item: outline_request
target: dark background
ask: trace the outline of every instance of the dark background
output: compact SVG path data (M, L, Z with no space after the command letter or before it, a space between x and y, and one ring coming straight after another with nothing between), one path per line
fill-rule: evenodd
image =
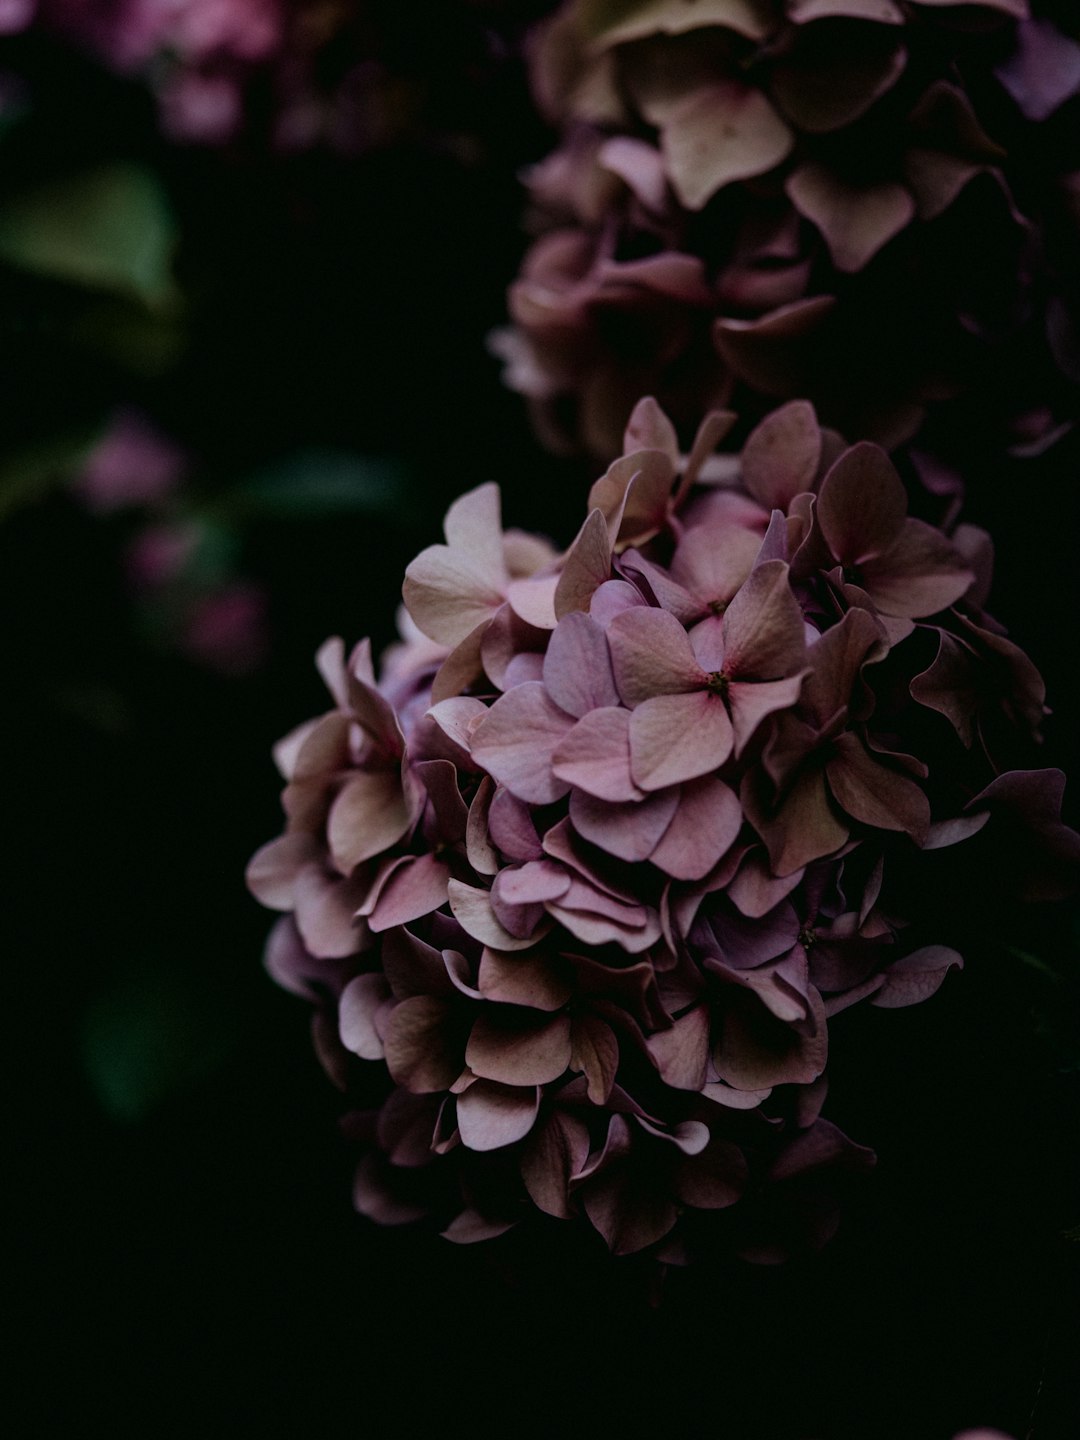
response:
M342 513L248 514L236 532L240 564L270 595L270 658L243 678L202 669L146 630L123 580L131 517L92 517L60 482L8 508L0 528L7 963L15 991L3 1007L14 1219L6 1227L12 1434L137 1436L506 1434L552 1437L650 1430L751 1440L941 1440L978 1423L1045 1440L1077 1435L1076 1289L1080 1203L1076 940L1069 914L987 916L995 888L929 896L952 924L970 926L965 967L932 1003L907 1013L856 1008L835 1022L830 1116L880 1155L878 1169L853 1192L839 1236L823 1256L773 1271L717 1261L666 1279L660 1306L642 1265L607 1263L602 1247L542 1224L526 1247L515 1237L461 1250L425 1232L378 1230L350 1209L350 1154L335 1129L341 1103L311 1053L306 1008L269 984L258 958L270 919L244 893L244 862L280 825L271 743L325 703L310 658L327 633L388 641L404 564L436 535L447 500L485 479L502 483L507 520L570 539L590 469L541 455L484 346L521 253L515 168L544 150L513 73L491 83L485 145L471 164L431 143L356 157L175 150L160 141L148 95L34 36L7 55L33 95L29 114L2 137L0 204L30 179L122 157L152 169L176 214L184 333L167 365L86 342L85 295L69 283L0 264L0 380L4 453L96 426L112 404L135 403L198 458L194 501L210 509L239 480L305 446L376 460L394 479L384 494ZM1076 436L1037 461L979 462L966 514L997 537L996 612L1043 667L1055 713L1047 727L1046 763L1077 765Z

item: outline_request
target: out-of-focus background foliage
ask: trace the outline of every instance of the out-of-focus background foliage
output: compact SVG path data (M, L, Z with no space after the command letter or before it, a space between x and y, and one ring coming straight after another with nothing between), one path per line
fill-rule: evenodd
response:
M324 704L311 656L326 634L389 640L404 564L435 536L447 500L484 479L502 483L508 519L569 539L590 471L543 455L485 346L524 248L517 172L548 145L493 5L383 5L393 84L381 83L377 125L350 130L355 143L278 144L257 85L248 97L250 125L224 144L177 143L143 75L121 75L45 24L4 40L0 49L0 567L9 996L3 1014L16 1219L8 1232L16 1435L419 1435L432 1429L545 1436L611 1434L645 1421L673 1435L934 1437L983 1421L1047 1440L1070 1436L1080 1195L1075 990L1077 941L1059 915L969 952L967 972L923 1011L853 1015L833 1065L834 1117L882 1160L828 1255L779 1273L732 1267L672 1282L667 1306L649 1309L632 1263L611 1277L591 1250L568 1265L557 1229L534 1271L424 1235L376 1230L353 1214L335 1095L310 1052L305 1008L273 989L258 963L267 921L241 884L246 857L279 826L271 743ZM1048 727L1048 760L1077 770L1076 544L1079 447L1073 436L1043 457L981 476L969 513L998 538L997 611L1042 665L1057 714Z

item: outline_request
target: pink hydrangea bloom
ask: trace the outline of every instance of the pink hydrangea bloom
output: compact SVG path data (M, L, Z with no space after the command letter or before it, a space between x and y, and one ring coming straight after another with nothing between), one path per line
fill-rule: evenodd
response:
M257 898L283 913L267 949L271 974L316 1003L316 1045L331 1075L348 1092L358 1061L384 1066L386 1103L350 1117L349 1132L365 1144L354 1195L360 1211L386 1224L436 1215L453 1241L500 1235L535 1211L595 1228L613 1251L685 1259L718 1210L731 1245L764 1262L827 1238L837 1215L825 1198L838 1177L873 1160L823 1116L832 1016L860 1002L893 1009L928 999L962 958L942 943L911 943L892 878L943 847L1020 839L1029 868L1015 868L1021 892L1047 895L1076 881L1080 838L1061 823L1058 772L1006 769L1000 757L1032 740L1045 709L1039 675L984 610L989 542L970 526L946 533L908 516L904 486L884 452L821 429L811 405L795 401L761 422L739 454L717 452L735 417L710 413L684 455L670 420L651 399L635 407L622 454L591 489L585 522L567 551L502 528L496 487L481 485L450 508L444 538L408 566L403 593L411 620L377 681L368 646L328 641L317 659L334 706L281 742L286 832L255 855L247 878Z

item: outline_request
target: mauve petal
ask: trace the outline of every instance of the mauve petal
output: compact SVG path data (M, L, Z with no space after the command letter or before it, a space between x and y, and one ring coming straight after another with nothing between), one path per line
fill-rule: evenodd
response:
M552 700L569 715L579 718L596 709L618 705L619 697L614 681L607 641L600 625L584 612L573 612L562 619L552 635L543 663L543 681Z
M455 989L448 978L442 953L402 927L386 933L383 937L381 955L383 969L395 997L400 1000L416 995L452 996Z
M553 959L536 955L508 954L485 948L481 958L478 976L479 991L484 999L496 1003L517 1005L546 1012L558 1010L570 998L571 988L566 978L564 961L557 964Z
M487 713L488 707L481 701L471 697L458 696L441 701L433 706L426 712L445 735L468 756L471 733Z
M522 1177L530 1197L540 1210L561 1219L570 1219L573 1214L568 1198L570 1180L583 1166L588 1156L589 1142L588 1130L582 1121L564 1112L556 1111L535 1127L523 1149L520 1165Z
M570 1069L585 1075L588 1098L595 1105L607 1104L618 1068L619 1056L619 1044L614 1032L601 1018L586 1011L574 1016L572 1024Z
M702 1152L708 1143L710 1133L708 1127L702 1121L686 1120L670 1125L665 1122L657 1122L642 1114L638 1114L636 1118L640 1127L653 1137L673 1146L687 1156L694 1156Z
M573 793L570 804L570 819L575 829L584 838L615 857L632 863L648 859L671 822L679 800L679 791L669 789L649 796L640 802L611 803L578 790Z
M530 812L527 806L504 788L497 788L491 802L488 817L488 825L491 838L502 854L512 861L527 861L541 858L544 853Z
M444 972L451 988L473 1000L483 1000L483 996L477 987L472 983L475 968L466 957L456 950L446 949L439 956L444 968ZM459 1079L451 1089L454 1093L458 1093L468 1086Z
M931 665L912 679L909 685L909 693L918 704L937 711L948 719L966 748L970 748L974 739L974 718L980 702L978 664L974 651L946 631L938 631L938 653Z
M386 1022L383 1038L387 1067L396 1083L415 1093L432 1093L448 1089L462 1070L462 1045L447 1002L434 996L418 995L402 1001L392 1010Z
M902 482L891 461L881 448L869 442L861 442L845 452L835 463L823 480L815 511L817 522L834 556L843 566L856 566L889 549L900 536L907 510L907 499Z
M304 948L292 917L282 916L272 927L264 947L263 964L268 974L280 987L308 1001L318 1002L320 998L320 983L325 979L333 979L333 969L313 958Z
M292 765L286 777L293 782L326 776L342 768L349 763L348 739L350 724L348 716L339 712L332 712L311 723L304 731L301 742L296 750Z
M606 632L615 616L627 610L644 607L646 603L639 590L624 580L608 580L596 589L591 598L588 613Z
M542 859L528 862L521 866L500 870L492 890L497 890L505 903L513 905L525 905L559 898L568 891L572 878L560 867L550 861Z
M616 682L624 703L633 706L654 696L680 694L698 687L706 679L694 658L687 632L673 616L660 609L633 608L615 617L608 628L608 637Z
M658 1032L648 1037L647 1048L665 1084L677 1090L700 1091L705 1083L709 1051L710 1026L708 1009L704 1006L696 1006L677 1019L670 1030Z
M532 804L549 804L568 792L569 785L557 779L551 769L551 752L575 722L550 700L542 684L531 682L517 687L499 698L472 734L471 748L472 758L518 798Z
M751 40L764 40L769 33L768 26L754 0L651 0L651 3L628 6L593 6L585 18L585 39L599 40L604 47L658 34L676 35L710 26L721 26Z
M614 462L603 477L591 487L588 506L598 508L604 515L609 533L616 538L616 549L642 543L662 530L667 525L676 466L671 456L663 451L646 449L634 452Z
M702 604L672 579L666 570L642 557L639 551L633 550L625 553L620 562L620 569L622 573L633 577L634 583L641 595L649 595L656 605L673 615L685 625L701 615Z
M399 772L395 771L356 772L348 779L331 806L327 822L327 837L334 864L342 874L349 875L357 865L382 853L402 838L411 826L413 815L404 793Z
M835 296L818 295L781 306L759 318L745 320L723 315L716 320L713 333L714 344L723 361L739 379L768 395L788 396L804 387L816 364L821 332L836 305Z
M688 632L692 650L696 661L703 671L710 674L723 671L725 661L725 652L722 616L711 613L698 623Z
M773 873L781 879L813 861L838 851L848 838L850 829L836 816L825 782L824 771L816 765L810 765L796 776L779 806L773 812L759 803L753 783L753 772L747 773L739 796L746 816L766 844Z
M864 566L863 583L874 604L885 614L915 619L934 614L959 601L975 578L961 555L939 530L917 519L906 519L893 546Z
M801 609L790 588L788 566L780 561L769 561L754 569L724 612L725 673L732 679L776 680L790 675L806 663L805 627Z
M583 1192L584 1207L590 1221L606 1241L615 1256L636 1253L661 1239L671 1230L677 1219L677 1209L657 1178L640 1172L631 1162L603 1172L591 1179Z
M513 1228L517 1221L511 1220L490 1218L471 1208L462 1211L450 1224L446 1229L440 1232L442 1238L456 1244L473 1244L498 1237Z
M605 707L586 714L552 752L553 773L558 778L599 799L614 802L640 800L644 794L631 778L629 733L631 712L621 708Z
M413 1223L428 1214L425 1206L398 1198L393 1189L394 1171L380 1155L374 1152L363 1157L357 1166L353 1187L353 1204L358 1213L380 1225L389 1226Z
M689 210L700 210L719 189L731 182L764 174L784 160L794 145L794 136L760 89L731 78L695 91L670 109L661 128L661 148L670 182L681 204Z
M610 915L588 908L577 908L570 903L575 898L572 892L564 902L549 902L547 909L553 918L585 945L598 947L608 944L616 944L629 954L639 954L649 949L660 937L659 921L655 913L638 907L623 907L624 915Z
M883 984L869 1003L882 1008L899 1008L918 1003L932 996L939 988L950 968L963 968L963 960L959 953L944 946L934 945L918 950L894 963L884 971Z
M922 847L925 851L945 848L968 839L980 831L990 818L990 811L984 811L974 815L955 817L944 821L933 823L929 826Z
M720 697L705 690L699 690L686 694L664 694L645 701L633 711L630 728L631 775L636 784L646 791L655 791L714 772L729 759L733 745L733 728L726 708Z
M412 768L427 792L436 819L438 840L455 845L464 839L468 816L468 810L459 790L457 768L451 761L444 759L417 761Z
M321 848L310 834L295 833L282 836L261 847L249 862L245 876L247 886L254 897L267 908L283 912L291 911L294 905L293 894L296 877L304 867L321 859ZM629 765L627 748L627 770Z
M383 1058L384 1048L375 1024L376 1015L390 997L389 987L381 974L361 974L350 981L343 991L339 1001L338 1018L340 1040L346 1048L364 1059L375 1061Z
M518 937L506 930L495 916L488 891L473 888L452 878L448 884L448 894L451 911L465 932L482 944L498 950L511 951L526 949L537 943L550 928L550 922L541 922L530 936Z
M504 577L503 542L499 486L489 481L462 495L449 506L444 522L444 532L448 546L480 572L489 574L501 581Z
M747 855L727 889L728 897L743 917L759 919L781 903L801 881L804 873L802 867L783 877L772 874L763 851L756 848Z
M910 779L874 761L857 738L849 732L838 737L833 743L833 754L826 764L828 785L837 802L848 815L864 824L880 829L906 832L919 844L926 833L930 822L930 805L923 790Z
M556 614L560 619L568 614L589 609L591 599L600 586L611 579L611 561L613 542L603 513L595 508L590 513L567 553L556 589L554 603Z
M462 1142L468 1149L484 1152L504 1147L524 1138L532 1128L539 1110L540 1088L522 1089L508 1086L481 1078L457 1099L458 1123Z
M509 1085L520 1086L548 1084L558 1079L569 1066L571 1056L570 1017L565 1013L547 1016L502 1006L493 1012L483 1011L474 1023L466 1049L466 1062L477 1076Z
M486 571L478 570L473 562L443 545L434 545L423 551L407 568L402 593L410 615L422 632L437 643L454 647L490 618L503 602L503 589Z
M822 435L813 406L806 400L794 400L771 413L750 434L743 449L741 460L743 485L768 510L778 509L785 512L796 494L812 490L819 464L822 450Z
M368 922L373 933L379 933L420 918L437 909L447 901L450 867L431 853L415 857L407 857L386 880L370 911Z
M478 874L490 877L497 873L500 865L499 858L489 831L489 817L496 786L489 776L485 776L477 790L469 807L466 828L466 853L469 863Z
M827 1030L824 1011L819 998L815 997L810 1033L804 1034L774 1017L757 999L746 992L733 991L723 1017L722 1034L714 1049L713 1059L718 1075L736 1089L754 1090L781 1084L809 1084L823 1072L827 1058Z
M851 124L896 83L906 66L907 54L890 29L865 26L853 27L845 34L846 44L838 45L831 26L810 26L800 32L799 41L773 65L771 90L778 104L799 129L814 134L833 132Z
M547 643L549 632L533 627L519 617L506 605L499 609L483 632L480 647L480 657L483 672L498 690L507 691L528 678L539 679L539 670L542 665L542 652ZM527 665L534 655L538 673L531 677L522 673L523 665Z
M742 823L742 811L737 796L728 786L714 778L708 777L683 784L677 810L661 840L649 857L653 864L675 879L690 881L703 879L729 849L737 837Z
M788 18L795 23L803 23L826 17L848 17L899 25L904 23L904 14L892 0L787 0Z
M722 1209L734 1204L740 1199L746 1187L749 1176L748 1166L741 1150L732 1143L721 1140L712 1140L697 1156L689 1157L680 1164L675 1176L675 1193L681 1201L699 1209Z
M789 903L781 902L763 914L752 917L719 909L709 916L706 922L721 960L730 968L736 970L751 969L776 959L790 950L797 941L800 927L795 911ZM695 936L700 947L710 950L707 939L695 928ZM705 967L713 968L707 957Z
M1080 44L1063 33L1051 20L1039 17L1030 19L1017 28L1015 48L1005 61L996 67L995 73L1029 121L1043 122L1068 99L1080 91Z
M915 217L915 202L910 190L895 181L887 181L872 185L850 183L824 165L812 161L798 169L785 182L785 190L799 212L816 226L824 238L836 267L840 272L858 272L890 240L908 226Z

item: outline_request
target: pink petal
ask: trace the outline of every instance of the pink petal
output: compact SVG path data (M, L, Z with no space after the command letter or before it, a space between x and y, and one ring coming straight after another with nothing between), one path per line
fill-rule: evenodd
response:
M608 707L594 710L585 715L552 752L553 773L558 778L599 799L615 802L641 799L643 792L634 784L630 774L630 712L621 708Z
M483 1011L474 1023L466 1049L466 1063L481 1078L516 1086L549 1084L559 1078L569 1066L571 1056L570 1017L565 1012L548 1017L529 1011L519 1012L508 1007L500 1007L494 1012Z
M471 734L480 720L486 716L488 708L482 701L470 697L458 696L441 701L433 706L427 713L435 722L443 733L468 756Z
M615 1034L604 1021L586 1011L574 1017L571 1035L572 1050L570 1068L585 1075L588 1097L593 1104L602 1105L607 1103L618 1067L619 1047Z
M734 181L760 175L774 168L788 155L795 141L791 131L759 89L736 80L726 80L694 92L671 109L661 130L661 146L671 184L681 204L689 210L700 210L719 189Z
M297 876L294 889L295 921L306 948L314 956L327 959L342 958L365 948L367 927L357 916L357 909L367 888L366 879L359 877L349 880L329 875L318 866L309 866Z
M594 1177L585 1188L583 1194L584 1206L589 1219L605 1240L613 1254L621 1255L636 1253L661 1239L671 1230L677 1219L677 1210L672 1200L655 1177L640 1173L631 1165L618 1165Z
M864 582L874 604L886 614L918 619L935 613L960 600L975 577L961 555L939 530L916 519L906 519L894 545L865 566Z
M655 696L681 694L704 683L705 678L694 657L685 629L673 616L662 610L647 608L633 608L614 618L607 632L617 686L625 703L632 706Z
M687 694L662 694L639 705L632 715L630 729L631 773L634 780L644 791L658 790L714 772L729 759L733 745L733 728L726 708L720 697L703 690Z
M502 854L512 861L526 861L541 858L544 853L528 807L504 789L499 787L492 798L488 818L488 822L491 838Z
M443 954L402 927L386 934L383 939L381 956L383 969L395 997L400 1000L415 995L440 995L445 998L453 996L454 988L447 974Z
M557 1111L534 1129L522 1153L521 1174L530 1196L539 1209L558 1218L569 1219L573 1214L568 1198L570 1180L584 1166L589 1150L589 1139L587 1127L576 1117Z
M611 578L611 560L613 544L604 515L598 510L592 510L567 554L555 594L555 612L560 619L570 613L588 609L591 598L598 588Z
M816 859L835 853L848 839L849 829L834 812L826 786L823 769L811 764L798 774L774 813L760 804L748 774L739 795L747 818L766 844L773 873L780 878L790 875Z
M892 0L787 0L788 18L795 23L805 23L819 18L843 16L890 24L904 24L903 13Z
M543 663L543 680L551 698L559 708L576 719L598 708L618 705L619 697L615 685L607 641L600 625L584 612L573 612L562 619L552 635Z
M395 771L355 772L347 781L332 804L327 823L327 837L334 864L346 876L359 864L380 854L401 839L411 826L413 816L404 794L399 773Z
M458 1121L462 1143L471 1150L484 1152L504 1147L524 1138L532 1128L539 1110L540 1092L538 1088L520 1089L483 1079L473 1084L457 1100Z
M625 428L623 449L626 454L641 449L655 449L666 453L674 465L679 455L678 439L675 427L654 398L649 396L638 401Z
M541 683L531 682L517 687L499 698L472 734L471 749L473 759L518 798L532 804L549 804L568 792L569 785L555 776L551 768L551 752L572 727L574 721L551 701Z
M455 647L480 625L488 621L505 598L498 574L494 577L448 547L437 545L424 550L407 568L402 592L409 614L422 632L437 643Z
M489 831L489 821L492 802L496 792L494 783L489 776L484 776L469 808L466 829L466 852L469 863L478 874L489 877L496 874L501 864Z
M695 597L699 605L726 605L749 575L760 543L760 537L755 531L738 526L722 528L704 523L687 529L676 550L671 565L671 573L675 580Z
M653 864L674 878L689 881L703 879L729 849L737 837L742 823L742 810L737 797L729 787L714 777L689 782L683 786L677 810L662 838L650 857Z
M507 598L511 608L518 617L535 628L552 631L556 624L554 597L559 578L556 574L542 577L521 579L513 582L508 587Z

